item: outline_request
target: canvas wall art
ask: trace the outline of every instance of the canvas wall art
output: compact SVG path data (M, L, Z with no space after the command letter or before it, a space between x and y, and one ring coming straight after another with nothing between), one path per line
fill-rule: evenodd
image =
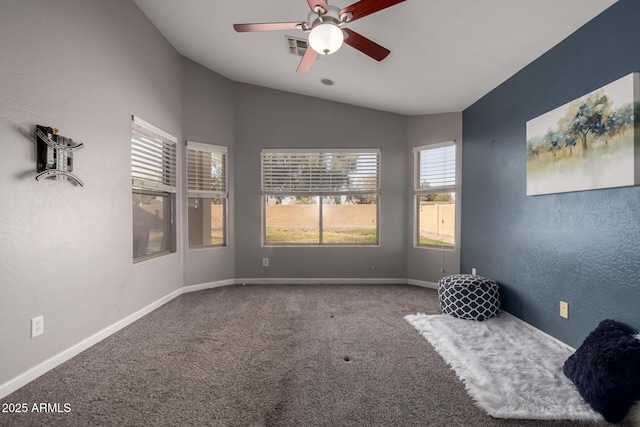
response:
M527 195L538 195L636 185L640 184L640 129L638 113L640 109L640 73L633 73L527 122L526 135Z

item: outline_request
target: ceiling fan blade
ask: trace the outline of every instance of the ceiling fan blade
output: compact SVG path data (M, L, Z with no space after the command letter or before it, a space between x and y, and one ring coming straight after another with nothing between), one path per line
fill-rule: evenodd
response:
M289 30L298 29L305 22L273 22L271 23L256 23L236 24L232 25L237 32L253 32L270 31Z
M326 0L307 0L310 8L313 12L316 12L316 7L319 6L323 9L325 14L328 10L328 6Z
M344 43L378 61L381 61L389 55L390 51L378 44L354 31L347 28L342 29L347 35L344 40Z
M406 0L361 0L353 4L342 9L338 14L341 16L346 13L350 13L353 17L347 21L351 22L384 9L405 1Z
M306 49L302 59L296 71L299 73L304 73L309 72L318 55L309 45Z

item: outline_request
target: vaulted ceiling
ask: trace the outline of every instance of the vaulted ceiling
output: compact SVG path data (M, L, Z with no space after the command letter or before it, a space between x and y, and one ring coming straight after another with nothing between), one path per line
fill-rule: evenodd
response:
M349 46L344 46L333 55L318 57L309 73L295 73L301 58L289 52L287 36L306 39L309 35L301 30L243 33L234 32L233 23L305 21L310 10L306 0L244 0L222 1L200 0L133 0L179 53L232 80L405 115L417 115L461 111L473 103L613 4L616 0L408 0L353 22L348 27L390 50L391 54L379 63ZM336 0L329 4L342 8L354 2L349 0ZM322 83L322 79L330 79L334 84L329 86Z

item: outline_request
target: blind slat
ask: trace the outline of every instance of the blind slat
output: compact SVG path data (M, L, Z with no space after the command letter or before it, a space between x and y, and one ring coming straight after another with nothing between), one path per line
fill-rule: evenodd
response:
M448 192L455 191L456 173L456 153L455 146L452 142L450 145L440 145L434 148L424 147L416 151L416 156L415 191L442 192Z
M205 144L188 141L187 150L187 188L190 194L207 195L218 198L227 196L227 156L226 151L222 147L212 146Z
M380 155L379 151L363 152L350 152L346 151L326 152L294 151L288 152L278 151L262 151L262 192L267 193L294 194L311 193L334 194L357 192L366 193L379 193L379 187Z
M132 126L132 186L143 189L176 192L176 150L175 143L171 138L175 139L170 135L160 131L150 125L146 128L141 121L134 118Z

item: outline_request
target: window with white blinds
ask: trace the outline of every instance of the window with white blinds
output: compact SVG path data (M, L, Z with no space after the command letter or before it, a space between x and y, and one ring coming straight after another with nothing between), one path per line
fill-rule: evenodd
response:
M225 147L195 142L191 141L187 141L187 188L190 197L206 197L227 198L227 148Z
M379 192L380 184L380 150L339 150L326 151L288 150L262 150L262 192L266 195L282 194L295 195L313 194L318 195L361 194L375 194Z
M379 241L378 217L379 211L378 206L380 190L380 149L362 149L300 150L281 149L277 150L263 150L261 155L263 207L263 245L377 245Z
M176 193L176 147L177 139L171 135L134 116L132 116L132 184L135 189L162 191Z
M151 258L177 251L176 240L175 202L176 192L176 148L177 138L132 115L132 214L133 236L133 258L135 263Z
M455 249L457 215L456 204L456 146L454 141L445 142L414 148L414 178L415 214L415 246L443 249Z
M415 158L415 191L426 193L442 193L455 191L456 171L456 151L455 142L452 141L444 143L414 148Z

